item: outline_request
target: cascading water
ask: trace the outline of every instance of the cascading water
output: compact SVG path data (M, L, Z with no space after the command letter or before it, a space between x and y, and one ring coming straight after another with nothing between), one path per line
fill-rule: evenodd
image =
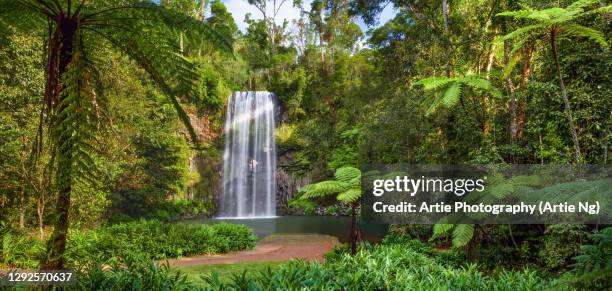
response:
M219 203L219 217L270 217L276 215L276 148L274 136L274 93L258 91L256 92L235 92L228 101L225 125L225 146L222 193Z

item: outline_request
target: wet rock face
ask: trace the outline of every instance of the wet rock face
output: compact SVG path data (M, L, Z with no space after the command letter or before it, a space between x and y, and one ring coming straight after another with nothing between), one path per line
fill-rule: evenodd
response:
M292 198L296 196L300 188L310 183L311 179L308 177L295 177L287 170L292 160L291 153L284 153L278 157L277 163L276 178L277 185L276 192L277 215L292 215L299 214L296 209L288 208L287 202Z

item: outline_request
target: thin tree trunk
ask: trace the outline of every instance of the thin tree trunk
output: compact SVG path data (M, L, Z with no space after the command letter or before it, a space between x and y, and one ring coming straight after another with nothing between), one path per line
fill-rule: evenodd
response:
M488 95L484 95L484 116L485 114L484 120L485 120L483 133L487 140L490 134L491 126L490 109L491 105L491 101ZM488 80L490 77L490 73L494 60L494 45L492 44L489 49L487 56L486 73L485 78Z
M444 23L445 34L447 39L447 67L446 69L447 77L452 77L452 49L450 33L449 24L449 12L447 0L442 0L442 7Z
M38 222L40 237L41 241L44 237L44 213L45 207L44 203L45 203L44 199L44 195L42 192L43 191L41 188L41 193L40 192L39 195L37 206L37 214Z
M540 155L540 164L543 165L544 165L543 149L543 145L541 133L540 131L538 134L539 139Z
M351 211L352 209L351 218L351 227L350 234L351 254L355 255L357 251L357 235L356 228L357 230L356 221L356 202L355 202L351 204Z
M571 107L570 105L561 71L558 55L557 47L556 43L557 29L552 29L550 35L551 33L551 44L553 56L559 80L559 84L563 99L565 107L565 111L574 146L574 151L576 163L581 163L581 152L580 148L578 135L574 124Z
M520 83L519 82L519 87L522 88L526 87L530 76L534 50L533 46L529 46L524 52L523 64ZM525 101L525 99L517 100L517 140L521 138L523 134L524 127L525 121Z
M26 184L25 177L25 173L21 174L20 182L19 201L20 201L19 218L19 228L24 230L25 226L26 204L25 187L25 182Z
M58 194L53 232L47 244L46 256L41 260L40 269L45 270L56 270L63 269L64 265L64 255L69 225L69 214L71 203L70 197L72 188L72 166L73 162L71 149L59 146L56 153L58 160L57 180L58 186ZM75 18L64 17L58 21L56 29L60 30L61 46L51 48L51 53L58 53L53 50L59 50L59 63L57 84L60 84L59 79L66 71L73 57L73 47L78 25ZM58 139L57 144L61 145L62 141ZM61 123L58 119L54 124ZM56 137L61 139L61 136Z
M510 119L511 117L510 126L510 139L512 145L516 144L517 138L517 128L516 99L515 88L513 82L509 76L506 80L508 90L510 97L509 105ZM509 44L506 40L504 43L504 65L508 65L510 56L509 55ZM513 153L513 163L516 163L516 160Z

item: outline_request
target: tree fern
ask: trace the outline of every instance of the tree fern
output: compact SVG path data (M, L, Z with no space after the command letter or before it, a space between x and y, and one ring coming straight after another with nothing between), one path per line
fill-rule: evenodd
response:
M612 11L612 5L587 10L600 3L598 0L579 0L564 8L557 7L540 10L536 10L526 7L525 9L517 11L508 11L497 14L497 16L511 17L515 19L528 21L529 24L505 35L502 40L517 40L514 45L513 52L525 45L525 39L530 38L547 40L551 46L553 60L556 66L557 76L561 93L565 107L565 112L574 147L574 152L576 163L580 163L582 159L578 133L574 124L570 101L566 91L558 55L557 41L559 38L568 37L585 38L595 42L603 48L607 48L608 44L604 37L603 33L596 30L573 23L577 19L590 15L605 13Z
M0 32L49 33L47 53L45 100L47 113L51 118L50 130L56 146L56 159L58 197L54 231L49 242L49 251L41 267L54 269L63 268L63 255L69 223L70 195L85 183L96 184L96 167L93 157L96 152L96 132L101 128L100 113L104 106L103 93L95 85L101 83L95 80L100 75L95 68L95 60L89 57L94 55L102 41L109 47L125 54L148 73L174 106L190 134L193 141L197 143L197 137L188 117L182 109L180 101L198 94L199 78L197 67L186 58L179 49L178 36L206 41L223 52L232 53L232 43L206 23L164 8L152 1L122 0L70 1L0 0Z
M464 86L471 88L474 90L480 90L486 93L491 94L496 97L500 96L501 94L488 80L472 75L468 75L460 77L432 77L419 80L413 84L417 86L423 86L425 91L437 91L445 87L444 92L436 97L425 98L423 103L427 106L426 115L429 115L433 113L440 107L450 108L456 105L460 100Z
M357 232L358 227L356 219L358 202L362 195L361 186L361 171L358 169L350 166L338 168L335 172L335 180L324 181L317 183L308 185L300 189L301 195L300 199L314 199L333 195L337 194L336 200L342 203L351 205L351 229L350 233L351 251L354 255L356 251L356 245L358 237Z

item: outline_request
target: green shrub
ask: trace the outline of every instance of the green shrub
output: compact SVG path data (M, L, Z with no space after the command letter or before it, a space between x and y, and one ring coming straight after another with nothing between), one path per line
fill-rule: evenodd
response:
M309 200L301 199L300 200L299 196L293 198L288 201L288 206L294 208L300 209L303 210L304 214L307 215L311 215L315 214L315 210L317 206L318 205L314 202Z
M544 243L542 248L539 252L540 259L549 270L563 270L570 264L571 258L577 255L580 248L580 245L587 235L586 227L583 225L568 225L561 224L557 225L550 225L545 229Z
M272 272L271 270L257 273L246 273L236 276L228 283L221 282L213 275L204 277L208 290L346 290L535 290L547 287L550 283L528 269L522 272L503 272L495 277L490 277L478 271L475 265L470 265L464 268L457 268L449 267L415 251L411 250L399 244L395 245L380 245L360 250L355 256L343 255L337 259L322 264L314 262L294 261Z
M211 225L211 227L216 235L218 237L227 239L228 243L228 251L234 251L238 250L251 249L255 247L256 238L251 229L244 225L223 223Z
M186 275L169 268L168 264L157 264L149 259L138 255L128 257L120 262L113 264L111 269L104 269L100 262L86 272L78 274L76 284L68 287L65 289L82 290L192 290L196 287L187 280Z
M575 276L571 281L577 288L588 290L594 290L596 289L603 290L612 288L612 227L608 227L600 231L590 235L591 244L585 244L580 247L580 255L574 257L575 263L572 270Z
M0 257L0 263L11 267L31 269L38 267L38 262L44 252L44 243L40 240L34 237L27 237L20 235L7 232L2 237Z
M212 225L172 224L164 223L154 220L142 220L102 227L89 231L78 231L74 230L70 232L66 253L67 262L70 266L80 269L86 266L91 266L99 262L115 262L124 256L140 256L155 260L202 254L212 254L253 248L256 239L251 230L244 225L222 224Z
M411 239L418 239L422 241L428 240L432 234L432 225L412 224L396 224L390 226L389 233L392 236L403 236L407 237Z

